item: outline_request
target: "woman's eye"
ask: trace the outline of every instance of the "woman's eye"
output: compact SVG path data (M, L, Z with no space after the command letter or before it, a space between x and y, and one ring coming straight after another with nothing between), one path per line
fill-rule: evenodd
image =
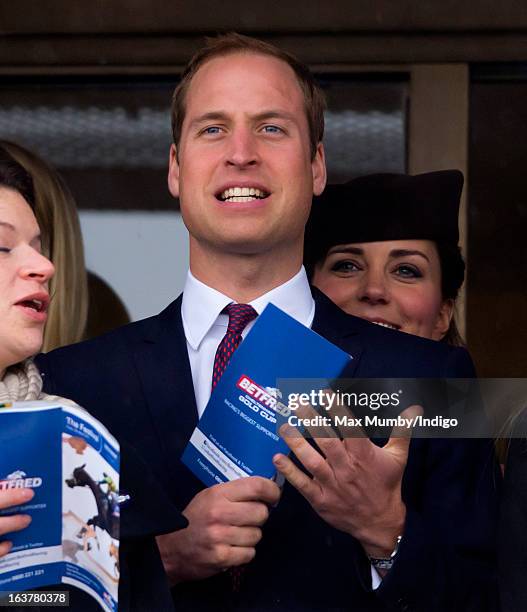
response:
M360 270L359 266L353 261L349 260L341 260L336 262L332 265L331 270L335 272L341 272L346 273L351 272L355 272Z
M0 252L8 253L12 250L6 247L0 247Z
M423 276L421 272L417 267L406 264L400 265L395 269L395 274L403 278L420 278Z

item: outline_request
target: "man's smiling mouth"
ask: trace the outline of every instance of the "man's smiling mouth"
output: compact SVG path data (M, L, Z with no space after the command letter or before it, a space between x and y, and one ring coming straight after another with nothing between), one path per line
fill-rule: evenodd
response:
M267 198L271 194L254 187L232 187L225 190L216 196L221 202L248 202Z

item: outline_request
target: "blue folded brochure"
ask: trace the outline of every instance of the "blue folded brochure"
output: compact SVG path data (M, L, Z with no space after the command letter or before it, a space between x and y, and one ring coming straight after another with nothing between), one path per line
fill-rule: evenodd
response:
M32 521L26 529L6 536L13 544L11 551L0 560L0 591L5 592L26 590L63 583L75 585L87 592L108 612L117 610L119 574L119 444L103 425L80 408L52 402L37 401L6 404L0 410L0 489L32 488L35 494L32 500L20 506L0 510L0 516L22 513L31 515Z
M182 456L182 461L207 486L255 475L273 478L276 472L271 458L278 452L288 453L288 447L279 435L278 430L291 414L287 397L283 397L277 386L279 379L316 379L324 381L338 377L350 360L350 356L270 303L265 309L232 357L221 379L215 388L204 412ZM326 387L327 383L320 383L320 388Z

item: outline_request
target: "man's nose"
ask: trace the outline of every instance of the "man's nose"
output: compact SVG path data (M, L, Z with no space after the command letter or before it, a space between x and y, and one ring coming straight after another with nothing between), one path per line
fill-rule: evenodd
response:
M48 282L52 277L55 271L55 268L52 262L38 251L32 248L30 248L20 269L20 275L25 278L29 279L33 279L43 284Z
M387 287L386 280L382 271L366 270L362 276L361 282L358 295L359 300L371 304L385 304L389 302L389 288Z
M240 128L232 133L229 143L229 148L227 154L226 162L228 165L235 166L242 168L256 165L259 160L256 138L250 129L244 128Z

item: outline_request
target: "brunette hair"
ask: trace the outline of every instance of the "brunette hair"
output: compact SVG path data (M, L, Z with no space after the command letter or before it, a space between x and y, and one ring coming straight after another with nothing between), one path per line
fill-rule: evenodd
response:
M439 258L441 273L441 292L443 300L452 300L455 308L457 298L465 277L465 264L459 246L444 242L435 242ZM454 312L449 327L442 341L455 346L465 346L465 343L459 331L456 320L456 313Z
M186 109L185 105L187 93L191 82L198 70L207 62L217 57L238 53L249 53L274 57L286 63L294 72L304 97L304 105L309 128L310 143L312 158L314 158L317 146L323 140L324 126L324 111L326 106L324 95L307 66L292 55L275 46L260 40L235 33L230 33L214 38L207 38L205 46L193 55L182 74L181 80L174 92L171 111L173 139L178 148Z
M28 171L12 156L7 148L0 141L0 186L17 191L25 200L32 209L35 210L35 199L34 188L32 178Z

